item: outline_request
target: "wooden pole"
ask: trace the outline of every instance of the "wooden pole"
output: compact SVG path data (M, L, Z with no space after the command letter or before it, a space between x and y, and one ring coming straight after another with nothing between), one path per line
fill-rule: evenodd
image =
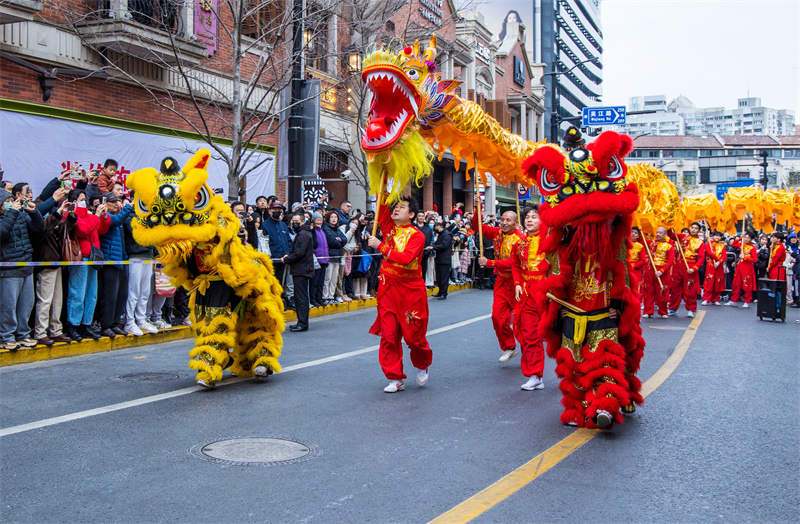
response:
M566 308L571 310L576 313L586 313L586 311L580 308L558 298L553 295L549 292L545 294L548 298L562 306L566 307Z
M477 199L478 229L479 239L480 257L484 257L484 245L482 227L482 200L480 197L480 189L482 181L478 170L477 153L473 153L474 167L474 174L477 185Z
M679 248L679 251L683 260L687 270L689 270L688 262L686 261L685 254L683 249L682 242L679 237L679 234L673 229L675 228L671 228L676 238L676 242Z
M654 273L657 272L657 269L652 256L647 239L645 232L643 231L637 217L637 224L638 224L643 236L645 248L652 266L654 270ZM656 277L659 283L661 289L665 288L659 276L657 274Z
M379 214L384 192L385 192L386 176L387 171L383 168L381 175L381 179L380 186L379 190L377 194L375 215L374 220L372 231L372 236L376 236L379 222Z
M515 175L515 187L516 207L516 211L519 223L520 222L524 222L523 219L520 214L519 188L519 184L517 183L517 179Z

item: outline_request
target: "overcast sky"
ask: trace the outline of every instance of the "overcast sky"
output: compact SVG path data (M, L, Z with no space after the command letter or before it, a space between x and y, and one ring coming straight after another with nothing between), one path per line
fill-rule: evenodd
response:
M668 101L682 93L699 107L723 106L729 110L737 106L737 99L748 96L760 97L765 106L780 109L791 109L800 118L800 0L705 0L603 0L601 5L604 42L603 68L603 105L626 105L630 96L664 94Z

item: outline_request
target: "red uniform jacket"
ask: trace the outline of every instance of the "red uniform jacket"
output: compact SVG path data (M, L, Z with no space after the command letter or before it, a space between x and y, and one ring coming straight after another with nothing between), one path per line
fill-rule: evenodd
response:
M520 286L523 290L523 296L519 302L523 302L529 297L533 295L533 287L545 277L549 264L545 259L545 255L539 251L539 238L537 234L527 236L524 241L518 242L511 258L512 266L512 273L515 286Z
M770 249L770 257L768 269L769 277L771 279L778 279L785 278L785 274L780 269L784 264L786 257L786 252L782 243L778 243Z
M662 272L662 274L668 274L674 263L675 259L674 247L673 243L669 240L659 242L654 240L650 244L650 251L657 270ZM650 269L652 270L652 265L650 265Z
M406 282L422 279L421 264L425 241L425 235L412 224L397 227L391 217L391 212L388 206L383 204L379 212L379 222L383 237L383 241L378 247L377 251L383 255L383 261L380 274L383 278Z
M508 234L504 234L500 228L478 223L477 213L472 216L472 227L476 232L479 226L482 227L483 236L494 243L494 260L487 260L487 267L494 268L494 273L501 279L505 279L509 281L513 280L512 267L512 256L515 250L517 244L525 240L523 233L516 229Z

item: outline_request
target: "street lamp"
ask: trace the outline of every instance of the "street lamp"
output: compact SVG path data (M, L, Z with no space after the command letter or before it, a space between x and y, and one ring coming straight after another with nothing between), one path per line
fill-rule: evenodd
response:
M553 78L551 89L551 132L550 141L554 143L558 143L558 127L563 120L556 108L556 93L558 85L558 76L569 73L576 68L581 65L588 62L595 62L600 59L597 57L593 57L586 60L579 62L569 69L565 71L558 71L558 62L557 60L553 62L553 72L544 74L543 76L552 76Z

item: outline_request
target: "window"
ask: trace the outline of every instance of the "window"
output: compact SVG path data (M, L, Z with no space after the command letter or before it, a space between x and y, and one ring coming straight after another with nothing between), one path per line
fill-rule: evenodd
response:
M781 150L779 149L768 149L764 151L766 151L769 158L781 158Z
M748 171L737 171L737 179L747 179L751 178L750 176L750 172Z
M685 186L689 187L697 185L697 171L683 171L683 182Z
M784 157L787 158L800 158L800 149L790 150L786 149L788 150L784 150Z
M256 40L263 39L264 43L273 44L281 39L282 24L282 14L281 5L278 1L250 0L247 5L249 15L243 18L241 31L243 35Z
M308 17L305 24L304 41L306 48L306 57L308 66L324 72L328 72L327 61L329 13L318 5L308 5Z
M664 171L664 173L669 181L673 183L673 184L677 184L677 171Z
M754 150L750 149L731 149L733 150L728 150L728 156L753 156L754 154Z

